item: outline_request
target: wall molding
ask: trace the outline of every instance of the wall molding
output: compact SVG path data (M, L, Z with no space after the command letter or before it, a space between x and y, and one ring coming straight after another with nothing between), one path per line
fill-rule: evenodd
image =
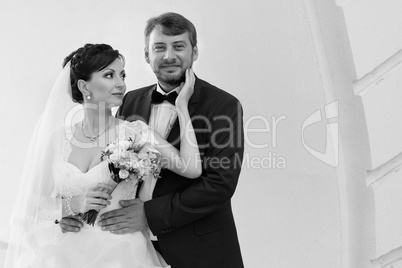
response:
M381 82L390 74L402 65L402 49L401 49L385 61L379 65L374 69L359 79L353 82L353 86L355 95L363 96L371 89L376 86Z
M402 153L399 153L399 154L380 166L372 170L368 170L367 172L367 176L366 180L367 186L373 187L374 188L376 187L386 180L388 176L399 171L402 167Z
M402 247L397 248L381 256L376 259L371 261L371 267L373 268L377 268L392 267L391 265L402 260Z
M324 97L326 103L331 103L336 99L335 90L333 82L333 74L328 61L322 30L322 24L318 17L318 11L315 4L316 0L303 0L310 30L310 34L312 41L318 67L320 73L322 89L323 89ZM343 268L350 268L350 256L349 243L350 239L349 224L349 211L350 209L348 201L348 190L344 167L344 164L341 162L336 169L337 177L338 193L339 203L341 235L341 264ZM342 148L342 140L339 140L339 148ZM342 151L340 154L340 159L342 159Z

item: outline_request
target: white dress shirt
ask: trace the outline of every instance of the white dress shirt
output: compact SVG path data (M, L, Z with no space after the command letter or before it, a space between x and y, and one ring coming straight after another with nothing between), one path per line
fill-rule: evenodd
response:
M175 106L166 101L159 104L153 104L151 110L150 118L149 122L149 126L161 135L166 140L174 123L177 117L177 114ZM178 87L168 93L168 94L162 90L158 83L156 91L164 95L167 95L175 91L179 93L180 86Z
M165 101L159 104L152 104L150 116L149 123L150 128L154 130L159 134L165 139L167 139L172 127L175 122L177 118L177 112L175 106L165 100ZM167 95L175 91L179 93L180 86L178 87L168 93L164 92L158 84L156 90L163 95ZM151 197L156 184L156 180L151 180L150 191ZM157 240L156 236L154 236L150 231L151 240Z

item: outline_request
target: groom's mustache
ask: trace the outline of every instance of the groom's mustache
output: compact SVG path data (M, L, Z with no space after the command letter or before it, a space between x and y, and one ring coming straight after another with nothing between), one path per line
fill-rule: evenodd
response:
M160 67L177 67L175 66L179 67L182 66L175 60L170 60L172 61L163 61L160 65Z

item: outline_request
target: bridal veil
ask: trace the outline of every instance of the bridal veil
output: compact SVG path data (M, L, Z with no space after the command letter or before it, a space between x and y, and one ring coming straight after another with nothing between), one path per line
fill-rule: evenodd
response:
M11 220L12 226L6 258L5 268L20 267L21 256L36 250L45 250L40 248L41 241L35 234L54 231L55 235L49 235L45 236L57 240L56 232L60 232L60 227L54 222L61 219L61 183L57 183L60 177L62 158L63 154L61 144L66 127L71 126L77 121L81 120L79 111L83 106L73 102L71 98L70 73L70 61L64 67L55 82L43 113L38 122L32 135L21 178L19 191ZM47 248L48 254L52 256L51 248ZM46 244L53 244L52 241L46 241ZM53 266L49 262L49 267Z

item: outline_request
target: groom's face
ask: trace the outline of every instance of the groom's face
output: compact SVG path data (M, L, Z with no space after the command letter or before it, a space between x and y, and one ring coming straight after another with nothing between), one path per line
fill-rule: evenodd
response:
M145 57L147 62L149 63L159 82L165 91L169 91L180 85L185 79L185 70L192 67L193 61L197 60L198 54L197 47L192 47L188 31L180 35L169 36L164 34L160 26L156 26L149 36L148 50L145 51Z

